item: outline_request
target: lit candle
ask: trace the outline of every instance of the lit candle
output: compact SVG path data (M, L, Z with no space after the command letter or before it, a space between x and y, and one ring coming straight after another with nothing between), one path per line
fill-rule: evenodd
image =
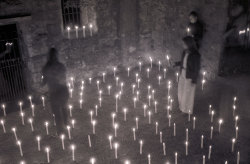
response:
M90 116L90 120L92 123L93 119L93 111L92 110L89 112Z
M136 140L136 132L135 134L136 130L135 128L132 128L133 134L133 138L135 142Z
M79 101L80 105L80 109L82 109L83 100L81 98Z
M215 113L212 109L211 114L211 122L213 122L213 118Z
M41 97L42 101L43 107L45 107L45 97L43 96Z
M25 125L24 118L25 114L26 113L22 112L19 114L21 115L22 125Z
M141 80L142 79L138 79L137 86L139 88Z
M235 134L236 138L235 136L236 140L238 137L238 130L239 130L238 126L236 127L235 128Z
M189 109L188 114L188 122L190 122L191 118L191 111Z
M203 164L205 164L205 159L206 159L204 154L203 157Z
M167 69L165 67L164 69L164 80L166 77L166 73Z
M6 116L6 108L5 104L2 104L2 107L5 118Z
M160 86L161 82L162 77L160 76L158 76L158 83Z
M233 105L236 105L237 97L234 97L233 101Z
M171 125L171 115L168 116L169 122L169 128Z
M70 126L67 126L67 130L69 139L71 140L71 130L70 132L71 128Z
M90 135L88 135L88 139L89 147L91 148L92 147Z
M149 121L149 124L151 124L151 111L148 111L148 113L149 119L148 117Z
M136 104L137 98L135 97L133 98L134 104L134 108L136 108Z
M91 38L93 34L92 27L93 29L93 25L91 24L89 24L90 32L90 34Z
M112 86L110 84L108 87L108 93L110 96L110 91Z
M189 138L188 135L188 129L186 127L186 140L187 142Z
M128 120L126 118L127 111L127 108L125 108L123 109L124 115L124 121Z
M157 136L158 132L158 122L155 122L155 128L156 132L155 130Z
M151 69L147 68L147 78L149 78L149 74L150 70Z
M236 139L234 137L232 140L232 152L234 152L235 143Z
M75 161L75 145L71 145L72 155L72 160Z
M63 134L60 136L62 145L62 149L65 150L65 144L64 143L65 135Z
M116 112L118 112L118 96L120 95L116 94L115 96L116 102Z
M196 117L193 117L193 130L195 130L195 125Z
M78 28L80 27L76 26L75 25L76 34L76 38L78 38Z
M178 84L179 77L179 73L177 71L176 76L176 80Z
M152 155L148 154L148 164L151 164L151 156Z
M42 137L38 136L36 138L38 146L38 151L40 151L41 150L40 143L41 138Z
M139 118L137 116L135 120L136 120L136 128L138 131L138 124Z
M86 35L86 26L81 27L83 28L83 36L85 39Z
M110 145L110 149L112 150L112 141L113 137L114 136L110 135L108 137Z
M148 103L150 107L151 105L151 100L152 96L150 94L148 97Z
M100 86L99 88L100 82L98 79L96 82L97 84L97 88L99 92Z
M113 71L114 77L116 76L116 72L117 68L115 67L113 67Z
M130 161L128 160L126 160L124 164L130 164Z
M117 152L117 148L118 150L119 144L118 143L114 143L115 152L115 156L116 160L118 157Z
M209 105L209 114L211 114L212 109L212 105Z
M35 115L35 113L34 104L31 105L32 113L33 118Z
M152 98L154 101L155 97L155 90L152 90Z
M73 119L71 120L72 128L75 128L75 120Z
M139 70L141 71L142 62L139 62Z
M237 164L240 164L240 152L238 150L237 157Z
M46 130L46 134L49 135L49 129L48 131L49 122L47 120L45 123Z
M221 118L219 121L219 134L221 130L221 125L223 122L223 120Z
M179 153L175 152L175 164L178 164L178 154Z
M204 145L204 136L202 134L201 139L201 149L203 149Z
M206 81L206 80L203 79L202 82L202 91L204 89L204 85Z
M112 118L112 124L114 127L115 121L116 113L113 113L111 114Z
M19 139L17 142L17 144L19 147L21 157L23 157L23 154L21 142Z
M235 116L235 127L237 127L237 123L238 123L239 116Z
M171 81L168 81L168 87L167 85L168 91L168 97L170 95L171 83Z
M138 90L136 93L137 97L136 97L139 102L139 96L140 92Z
M142 154L143 141L141 140L139 141L140 147L140 154Z
M95 164L96 160L95 158L91 158L90 161L91 164Z
M185 144L186 150L185 148L186 152L186 157L188 154L188 141L186 141Z
M0 122L2 126L4 134L5 132L6 134L5 124L4 120L1 119Z
M134 74L136 75L136 81L137 83L138 79L139 74L138 73Z
M23 104L24 103L20 102L19 103L20 112L22 112L22 108Z
M211 126L210 137L211 140L213 137L213 126Z
M159 73L161 69L161 61L158 61Z
M130 74L130 68L128 66L127 70L128 74L128 78Z
M114 125L115 137L117 137L117 133L118 125L116 122Z
M170 67L170 59L169 55L166 55L166 58L168 62L168 66Z
M68 39L70 39L70 27L67 27Z
M29 118L28 121L30 124L32 133L34 130L33 123L33 119L31 118Z
M212 146L210 144L209 148L208 159L212 158L211 157Z
M163 153L165 157L166 155L166 146L164 142L163 143Z
M157 106L158 102L156 100L154 103L155 109L155 113L157 113Z
M176 136L176 124L174 122L174 136Z
M236 106L237 105L233 105L233 116L235 116Z
M102 98L100 96L99 100L99 104L101 108L102 106Z
M152 61L153 61L151 57L149 57L151 66L152 69Z
M30 102L30 106L32 106L33 102L32 104L32 96L28 96L28 98Z
M160 133L160 143L164 142L162 140L162 130Z
M50 163L50 156L49 151L50 153L50 149L51 148L47 147L45 149L47 156L47 162Z
M92 121L93 129L93 134L95 134L95 130L96 122L95 120Z
M12 130L15 137L16 141L18 140L16 132L16 128L14 127L13 126Z
M89 78L89 82L91 85L92 79L92 78Z

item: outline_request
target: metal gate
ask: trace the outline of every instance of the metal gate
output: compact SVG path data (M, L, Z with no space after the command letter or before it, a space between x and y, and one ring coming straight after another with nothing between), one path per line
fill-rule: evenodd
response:
M24 96L26 89L25 85L23 67L24 69L24 63L22 59L19 47L19 42L17 30L15 23L10 25L0 26L0 55L1 53L0 60L0 102L7 102L12 101Z

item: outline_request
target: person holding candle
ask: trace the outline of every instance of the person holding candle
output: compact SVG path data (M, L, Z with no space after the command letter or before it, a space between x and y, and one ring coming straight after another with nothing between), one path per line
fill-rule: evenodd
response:
M68 123L68 117L66 109L67 109L67 103L69 96L68 89L66 83L66 70L65 66L61 63L59 61L57 57L57 51L55 48L51 48L48 56L48 60L42 70L43 78L42 86L47 85L48 87L49 98L51 106L52 111L55 116L56 125L57 129L57 136L59 136L64 133L64 129L65 130Z
M190 36L188 36L183 38L183 44L184 50L182 56L181 61L175 63L175 66L180 66L181 68L180 72L181 72L179 79L178 86L178 96L179 106L180 110L184 113L191 114L193 113L194 100L195 94L196 85L199 74L200 68L200 63L201 57L197 49L197 47L194 38Z

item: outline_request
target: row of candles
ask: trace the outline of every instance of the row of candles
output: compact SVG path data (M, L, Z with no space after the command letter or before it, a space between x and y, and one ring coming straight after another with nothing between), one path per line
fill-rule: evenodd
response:
M82 35L84 39L86 36L86 29L89 28L90 35L92 38L93 34L93 24L90 23L88 26L82 26ZM67 33L69 40L71 36L70 33L71 35L71 30L73 30L75 31L76 38L80 37L79 36L79 32L80 30L79 26L76 25L73 29L72 28L68 26L67 29Z
M118 102L121 98L123 90L124 83L122 81L120 84L121 88L120 89L121 91L117 94L115 94L116 104L116 112L112 113L112 123L114 130L115 137L117 137L117 130L119 126L115 121L116 113L118 113ZM112 144L112 135L108 136L111 150L114 146L115 151L115 155L116 159L118 158L117 151L119 145L117 142ZM23 156L21 145L21 141L17 139L16 128L12 128L14 135L18 145L19 145L20 151L21 156ZM100 102L99 106L101 107L102 105L100 100L102 100L102 90L100 90L100 81L97 80L97 89L99 93L99 97L98 101ZM152 95L150 94L151 88L149 84L148 88L148 106L152 105L151 104L151 99L154 99L153 89L152 91ZM147 104L143 106L144 112L144 117L146 117L146 113L148 114L148 121L151 125L151 118L152 112L150 111L146 112ZM90 110L91 123L93 127L93 134L95 134L95 128L97 121L93 120L93 116L94 112ZM168 101L168 106L167 110L168 112L169 126L171 126L171 121L170 108L172 111L172 107L170 107L170 103L174 100L167 98L172 101ZM69 89L72 99L73 95L74 80L72 77L69 83ZM84 81L82 81L80 96L80 106L81 110L83 101L82 98L84 87ZM27 98L29 99L33 118L35 115L34 109L34 105L32 102L32 97L30 96ZM186 155L188 155L188 129L186 129L186 140L185 145ZM136 128L133 128L133 137L136 141L136 130L138 130L138 117L136 117ZM24 124L23 118L24 114L22 107L23 103L19 101L19 105L22 119L22 124ZM166 145L162 141L162 132L160 132L160 141L163 145L163 150L165 156L166 153ZM45 150L47 154L47 159L48 163L50 162L49 151L50 153L50 148L46 146ZM211 114L211 122L213 122L214 113L211 106L209 108L209 114ZM119 79L116 75L116 67L114 67L114 75L116 82L116 86L118 86ZM167 82L168 93L168 97L170 97L171 81ZM40 145L41 137L37 135L38 149L40 152L41 146ZM127 107L123 109L124 115L124 121L127 121L126 116L128 111ZM72 159L75 160L74 154L75 150L75 146L71 144L72 154ZM60 136L62 143L62 148L65 149L64 143L65 135ZM136 102L139 98L138 94L135 94L138 96L133 98L134 106L136 109ZM49 122L46 121L45 124L46 130L46 134L49 134L48 128ZM142 150L143 142L141 139L139 143L140 145L140 154L142 154ZM204 137L202 134L201 139L201 148L203 148L204 141ZM220 131L223 120L219 118L219 133ZM70 126L67 126L69 139L71 139ZM132 94L138 93L139 91L135 92L135 85L132 85ZM135 80L137 84L140 79L138 73L136 73L136 78ZM208 157L210 160L211 154L212 146L209 146L209 152ZM69 105L70 116L72 117L72 112L73 106ZM156 134L158 134L158 130L159 124L158 122L155 123L156 129ZM43 107L45 107L45 97L41 97L42 101ZM193 129L195 129L195 125L196 117L193 117ZM90 135L88 135L89 146L92 147ZM29 121L31 125L31 130L34 130L32 123L32 118L30 118ZM175 163L177 163L178 154L176 151L175 156ZM111 85L107 85L109 96L110 94ZM97 116L98 107L96 104L95 109L95 115ZM176 136L176 125L174 122L174 136ZM148 158L148 163L151 163L151 156L149 153ZM157 101L155 101L155 113L157 113ZM2 119L1 122L5 133L6 131L4 126L4 122ZM234 146L235 140L233 138L232 151L234 151ZM235 125L237 125L238 116L235 116L235 121L236 119ZM2 104L2 109L5 111L6 106ZM105 82L105 73L103 73L103 82ZM89 83L92 84L92 79L89 77ZM75 120L72 120L72 126L74 127ZM211 134L210 138L212 139L212 131L213 127L211 127ZM190 121L191 113L188 116L188 121ZM128 76L130 76L130 70L128 67ZM236 98L234 100L234 108L236 108L235 102ZM237 157L239 162L239 151ZM92 164L95 160L92 157ZM140 61L138 66L142 65ZM147 73L147 77L149 78L149 73ZM159 63L159 71L161 68ZM137 85L138 90L140 85ZM236 139L238 135L236 132ZM4 113L6 117L6 112L4 112ZM126 161L127 164L130 161ZM138 68L141 70L141 67ZM152 68L152 61L151 66ZM160 79L159 84L160 86ZM204 155L203 160L204 162Z

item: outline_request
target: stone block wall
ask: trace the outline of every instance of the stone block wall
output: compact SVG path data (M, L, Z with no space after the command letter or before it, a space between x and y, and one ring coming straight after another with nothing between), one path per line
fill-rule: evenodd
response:
M111 70L113 66L121 65L126 66L131 63L135 65L137 60L139 59L148 61L149 56L159 59L164 60L166 54L169 54L173 60L178 60L182 50L181 39L185 34L186 27L188 20L188 15L190 11L195 10L201 15L201 19L206 23L206 32L201 50L203 68L210 73L211 77L216 76L223 41L222 37L227 21L227 0L132 0L96 0L97 4L96 8L98 32L93 37L74 39L68 39L62 27L62 21L61 0L4 0L0 2L0 16L16 15L30 12L31 16L25 19L6 20L9 23L17 23L19 31L22 54L27 66L29 80L28 84L31 89L39 89L39 84L41 77L41 68L45 64L49 48L54 47L58 49L60 55L59 58L68 67L68 76L83 77L87 77L93 74L100 73L104 70ZM124 3L130 3L125 6Z

